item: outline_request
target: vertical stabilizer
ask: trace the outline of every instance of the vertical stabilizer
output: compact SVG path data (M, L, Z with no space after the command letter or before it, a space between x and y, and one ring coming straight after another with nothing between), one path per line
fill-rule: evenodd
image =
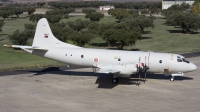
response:
M41 48L46 47L67 47L80 48L82 48L74 45L73 45L65 43L59 40L53 35L49 25L46 18L43 18L38 21L35 34L32 46L37 48L38 46L38 48L43 47Z

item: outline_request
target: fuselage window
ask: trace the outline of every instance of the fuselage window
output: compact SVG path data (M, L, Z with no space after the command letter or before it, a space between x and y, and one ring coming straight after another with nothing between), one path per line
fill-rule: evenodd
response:
M84 58L84 55L81 55L81 58Z
M177 62L182 62L182 60L181 59L177 59Z
M118 57L118 61L121 61L120 57L119 59Z
M72 54L71 55L72 57Z
M190 63L190 62L183 58L182 57L183 62Z
M159 63L162 63L162 60L160 60Z
M67 54L64 55L67 56Z

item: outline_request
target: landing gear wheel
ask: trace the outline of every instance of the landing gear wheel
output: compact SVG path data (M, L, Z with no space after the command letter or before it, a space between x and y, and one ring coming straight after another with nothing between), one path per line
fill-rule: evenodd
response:
M174 77L173 76L170 80L172 83L174 81Z
M117 84L118 82L118 78L113 78L112 81L113 84Z

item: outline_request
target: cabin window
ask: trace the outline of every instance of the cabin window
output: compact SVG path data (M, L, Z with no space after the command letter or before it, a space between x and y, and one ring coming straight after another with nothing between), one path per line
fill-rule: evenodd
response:
M160 60L159 63L162 63L162 60Z
M71 55L72 57L72 54Z
M81 58L84 58L84 55L81 55Z
M189 61L188 61L184 58L182 58L183 62L190 63Z
M119 59L118 57L118 61L121 61L120 57Z
M182 62L182 60L181 59L177 59L177 62Z
M64 55L67 56L67 54Z

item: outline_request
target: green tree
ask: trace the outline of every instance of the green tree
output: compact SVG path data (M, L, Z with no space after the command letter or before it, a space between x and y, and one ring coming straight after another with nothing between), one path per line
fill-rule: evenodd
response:
M196 3L196 4L192 6L191 11L194 13L198 13L200 16L200 2L198 3Z
M94 9L82 9L82 13L86 13L84 14L95 12L97 11Z
M104 14L102 14L98 12L93 12L91 13L87 13L85 17L86 18L90 18L91 21L98 21L104 17Z
M87 27L90 23L90 21L84 21L80 19L78 19L73 22L68 22L66 23L70 26L69 27L73 29L73 30L78 32Z
M77 44L77 45L82 47L83 46L91 41L93 37L93 35L85 31L81 31L83 32L74 33L69 36L69 40L70 40Z
M175 13L188 12L188 9L190 9L190 5L185 3L180 4L182 5L175 4L177 5L173 5L167 9L166 9L162 11L162 15L166 16L167 19L171 14Z
M168 21L168 24L176 26L180 26L182 28L183 32L187 33L193 31L198 31L196 30L200 29L200 16L198 14L194 13L185 13L181 12L183 13L175 13L170 16L167 21Z
M0 21L0 32L2 32L2 28L4 24L4 22L2 21Z
M18 30L16 30L12 35L8 35L9 40L14 44L19 45L26 45L29 39L31 38L32 34L31 35L30 31L25 30L22 32L21 32Z
M69 27L69 26L62 22L63 23L59 23L51 24L50 23L52 31L55 36L60 40L64 42L66 42L68 39L69 35L74 33L75 31Z
M49 22L53 24L58 22L63 18L62 15L45 15L45 16Z
M69 17L69 15L67 13L65 16L64 14L64 19L68 19Z
M195 0L193 4L194 5L198 4L200 1L200 0Z
M141 38L141 34L140 30L136 29L130 29L130 27L126 24L122 22L120 23L119 23L99 24L95 30L97 29L99 35L102 36L103 39L106 40L109 46L118 46L119 48L120 49L124 49L122 48L126 45L134 45L138 38ZM89 24L89 29L87 30L91 31L91 28L94 27L95 24L91 24L90 26Z
M11 12L12 11L6 10L0 10L0 15L3 19L4 17L4 21L6 17L7 18L10 16Z
M30 15L35 12L35 9L37 8L33 7L28 7L27 9L28 15Z
M132 10L120 9L111 9L111 11L110 9L108 13L111 15L117 17L115 18L119 20L119 23L123 18L127 18L128 16L132 16L136 17L139 15Z
M40 19L45 17L45 15L43 14L32 14L29 16L29 20L35 23L37 23Z
M141 11L141 14L149 14L149 11L146 9L145 9Z
M153 21L154 19L150 17L142 16L134 17L130 16L127 18L125 18L121 21L127 24L130 28L130 29L139 28L141 29L139 30L143 32L145 28L151 27L154 28L154 24Z
M47 3L43 2L37 2L37 5L38 7L42 7Z

